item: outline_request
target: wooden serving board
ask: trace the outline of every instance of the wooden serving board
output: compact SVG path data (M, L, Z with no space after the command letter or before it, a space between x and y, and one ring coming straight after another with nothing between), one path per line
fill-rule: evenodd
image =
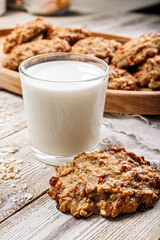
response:
M137 91L133 91L113 90L107 89L105 105L104 111L107 112L116 113L135 114L158 115L160 114L160 91L153 91L147 88L142 88ZM12 29L4 29L0 31L0 88L2 88L17 94L22 95L22 93L19 73L15 71L7 69L2 66L3 59L7 56L3 52L2 48L3 46L4 37L9 34ZM92 32L92 36L101 36L107 39L114 39L123 43L127 42L130 39L125 37L120 36L97 32Z

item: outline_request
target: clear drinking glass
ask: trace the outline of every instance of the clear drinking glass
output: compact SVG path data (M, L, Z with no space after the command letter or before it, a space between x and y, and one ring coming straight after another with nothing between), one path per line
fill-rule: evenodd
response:
M36 56L26 60L19 66L24 103L24 104L30 140L32 150L35 156L42 161L54 165L59 165L72 160L75 155L85 151L87 152L95 149L99 142L100 138L100 131L103 115L109 69L108 65L103 61L97 58L81 54L64 53L54 54L50 53Z

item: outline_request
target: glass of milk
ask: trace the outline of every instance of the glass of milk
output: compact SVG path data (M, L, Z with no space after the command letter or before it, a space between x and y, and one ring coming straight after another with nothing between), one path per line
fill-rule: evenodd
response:
M81 54L63 53L51 54L38 55L27 60L22 63L19 68L20 72L24 103L31 145L34 155L39 159L44 162L55 165L59 165L68 161L72 161L74 156L79 153L93 151L97 146L100 139L100 132L103 115L109 70L108 65L103 61L97 58Z

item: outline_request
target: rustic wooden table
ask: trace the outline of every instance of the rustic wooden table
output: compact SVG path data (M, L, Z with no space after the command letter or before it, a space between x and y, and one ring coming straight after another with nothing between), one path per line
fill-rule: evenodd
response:
M144 213L140 212L130 215L121 216L114 219L108 219L94 215L87 219L78 220L69 214L63 214L57 210L55 201L48 197L46 191L49 187L48 181L55 172L54 167L42 163L35 159L30 149L26 125L22 98L2 90L0 92L0 158L6 157L6 164L8 170L12 160L16 167L15 174L11 174L7 180L8 172L13 173L13 169L9 170L6 175L0 174L0 219L2 222L0 226L0 239L9 240L52 239L70 240L75 239L93 239L97 240L100 239L115 240L119 239L124 240L141 240L158 240L160 236L160 202L152 209L148 210ZM76 21L67 21L67 17L62 19L59 25L82 26L94 30L118 34L131 37L136 37L145 32L151 31L156 32L160 31L159 27L160 20L159 16L128 12L112 15L104 15L106 14L86 16ZM149 119L157 124L158 132L160 129L160 118L156 116Z

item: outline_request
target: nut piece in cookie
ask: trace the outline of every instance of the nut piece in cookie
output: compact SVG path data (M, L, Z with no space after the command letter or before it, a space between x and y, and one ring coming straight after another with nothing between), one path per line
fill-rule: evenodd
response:
M139 64L143 62L149 57L151 57L157 55L160 51L160 34L148 33L143 35L140 38L136 39L132 39L126 43L117 51L112 60L112 64L120 68L125 68L129 66L133 66Z
M141 86L149 86L149 88L154 89L160 89L160 55L156 55L156 56L152 58L148 58L147 61L140 66L139 66L138 70L134 75L139 81Z
M71 51L75 53L80 53L89 55L101 58L102 59L108 63L109 63L112 58L121 45L122 44L114 40L109 40L105 39L102 37L89 37L79 41L74 45L72 47Z
M125 70L123 69L116 68L115 66L111 65L109 66L110 70L108 82L108 89L112 89L127 90L137 90L138 88L138 81L135 77Z
M58 38L64 39L70 43L70 45L72 45L76 43L78 41L85 38L89 37L91 34L89 30L81 28L77 28L61 27L54 27L56 28L51 28L47 31L46 36L46 38L51 39L55 37L56 36L60 37Z
M3 65L3 66L12 70L17 70L21 62L27 59L36 55L48 53L65 52L71 51L70 50L70 46L68 42L57 37L53 38L55 39L49 40L39 40L27 43L22 44L15 47L7 58L4 60Z
M44 33L47 30L51 27L52 27L50 23L46 22L43 18L44 17L38 17L37 19L33 20L22 25L18 25L6 38L4 43L3 48L4 53L9 53L15 46L28 41L33 38L34 38L40 34Z
M150 163L145 161L143 157L137 156L133 153L128 152L123 148L116 146L117 147L112 147L107 150L102 150L89 153L83 153L76 156L72 162L60 166L56 171L56 177L52 177L50 180L51 187L48 192L49 196L58 201L60 211L65 212L70 212L75 217L87 217L94 213L102 215L106 217L115 217L121 214L134 212L142 205L146 208L151 207L156 203L159 198L160 188L160 174Z

